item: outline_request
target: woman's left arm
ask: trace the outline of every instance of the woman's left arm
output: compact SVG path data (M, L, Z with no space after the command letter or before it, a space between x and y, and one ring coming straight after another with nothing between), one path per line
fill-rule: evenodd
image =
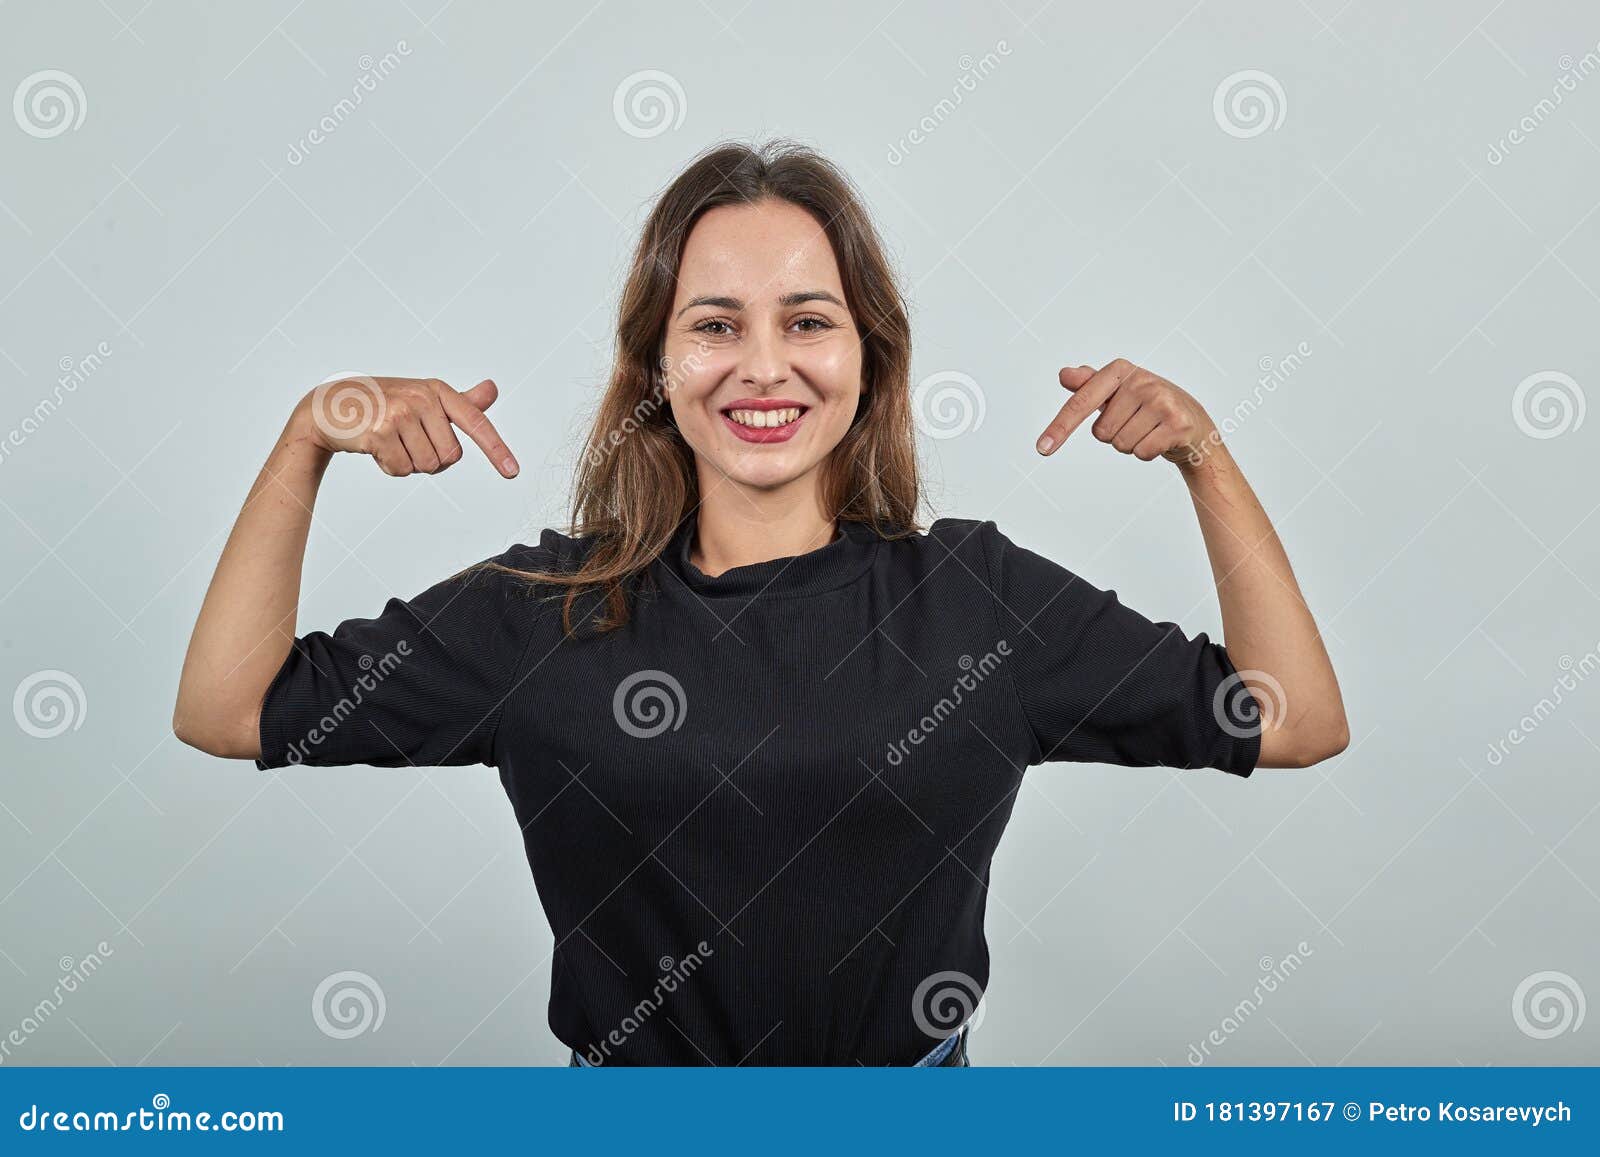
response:
M1040 454L1052 454L1091 413L1102 411L1091 430L1096 438L1148 462L1159 456L1177 465L1193 500L1216 583L1224 629L1226 652L1262 709L1260 767L1306 767L1344 751L1350 738L1338 683L1322 639L1273 526L1208 415L1195 399L1172 383L1121 358L1099 369L1089 366L1062 369L1059 381L1073 394L1037 442Z

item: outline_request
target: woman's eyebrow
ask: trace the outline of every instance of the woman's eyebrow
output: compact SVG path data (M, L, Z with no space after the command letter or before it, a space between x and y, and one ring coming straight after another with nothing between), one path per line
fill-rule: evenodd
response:
M790 307L810 301L827 301L845 309L844 303L835 295L825 290L792 291L779 299L779 306ZM712 306L737 311L745 309L745 303L735 297L720 295L701 295L692 299L673 316L678 316L690 309L699 306Z
M807 291L799 291L784 295L780 300L780 306L789 307L817 300L828 301L844 309L844 303L831 293L823 290L811 290Z

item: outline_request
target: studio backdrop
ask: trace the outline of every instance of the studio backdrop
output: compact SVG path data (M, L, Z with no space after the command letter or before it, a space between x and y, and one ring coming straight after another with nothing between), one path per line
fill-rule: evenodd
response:
M1059 763L1029 768L986 895L992 978L972 1016L974 1064L1596 1064L1600 1045L1585 999L1600 992L1600 416L1588 414L1600 377L1600 21L1589 4L1308 3L688 4L17 3L0 13L0 304L0 886L0 1035L4 1064L561 1064L568 1053L546 1027L552 943L499 780L489 768L259 770L182 746L170 722L184 645L229 526L294 401L333 373L498 381L495 421L523 465L510 483L476 458L441 476L392 479L347 456L333 463L311 534L299 629L329 629L564 522L571 472L610 366L619 284L650 200L695 153L720 140L801 139L848 172L883 230L912 307L915 403L933 516L986 519L1154 618L1222 638L1213 580L1179 472L1110 452L1083 431L1048 459L1032 443L1063 400L1057 369L1124 356L1176 382L1206 406L1276 524L1338 671L1353 734L1346 752L1311 769L1226 773Z

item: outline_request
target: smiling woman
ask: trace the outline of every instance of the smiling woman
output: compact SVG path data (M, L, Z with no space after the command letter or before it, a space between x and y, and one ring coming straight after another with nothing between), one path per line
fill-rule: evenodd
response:
M862 345L848 307L830 242L810 213L788 202L768 198L754 204L716 208L702 217L685 244L666 356L685 357L691 346L705 351L694 373L680 381L671 398L676 425L696 454L702 494L713 474L757 487L816 468L842 439L857 415L862 397ZM784 453L750 453L728 442L725 434L763 445L790 443ZM727 286L735 292L694 293L695 286ZM775 284L771 271L782 271ZM789 289L796 283L814 288Z
M1096 410L1093 436L1143 460L1170 460L1189 486L1212 563L1229 646L1145 617L1060 565L1015 543L991 520L939 518L923 531L909 396L910 334L903 302L870 221L845 177L810 149L724 145L697 158L661 196L645 226L620 303L615 363L575 482L571 523L331 632L294 633L305 541L317 490L335 452L369 453L388 474L435 473L461 459L460 428L509 479L519 466L486 414L498 394L490 380L462 392L434 379L338 378L301 399L238 519L200 613L184 668L173 726L187 743L259 764L498 767L554 937L549 1025L581 1064L781 1064L962 1065L990 970L984 923L991 863L1027 768L1052 761L1220 769L1244 780L1259 766L1305 766L1340 751L1348 735L1336 680L1273 529L1199 404L1171 383L1125 361L1062 368L1055 388L1071 394L1036 445L1051 454Z
M910 330L903 299L869 216L845 175L812 150L779 141L763 149L728 144L703 152L660 196L642 231L620 303L615 364L574 486L571 522L576 536L594 543L573 572L539 571L529 576L565 588L567 624L578 592L596 588L607 595L600 628L620 627L632 612L625 588L647 568L692 512L699 515L694 557L713 571L811 549L831 540L836 518L861 519L886 537L914 530L920 495L909 388Z

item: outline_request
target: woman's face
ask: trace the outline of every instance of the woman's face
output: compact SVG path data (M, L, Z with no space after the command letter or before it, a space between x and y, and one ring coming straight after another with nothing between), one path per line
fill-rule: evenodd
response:
M725 479L751 489L774 490L808 478L841 440L854 419L861 393L862 343L847 303L834 253L819 223L804 209L779 199L751 205L722 206L706 212L696 223L686 241L664 343L666 385L675 423L696 455L702 496Z

